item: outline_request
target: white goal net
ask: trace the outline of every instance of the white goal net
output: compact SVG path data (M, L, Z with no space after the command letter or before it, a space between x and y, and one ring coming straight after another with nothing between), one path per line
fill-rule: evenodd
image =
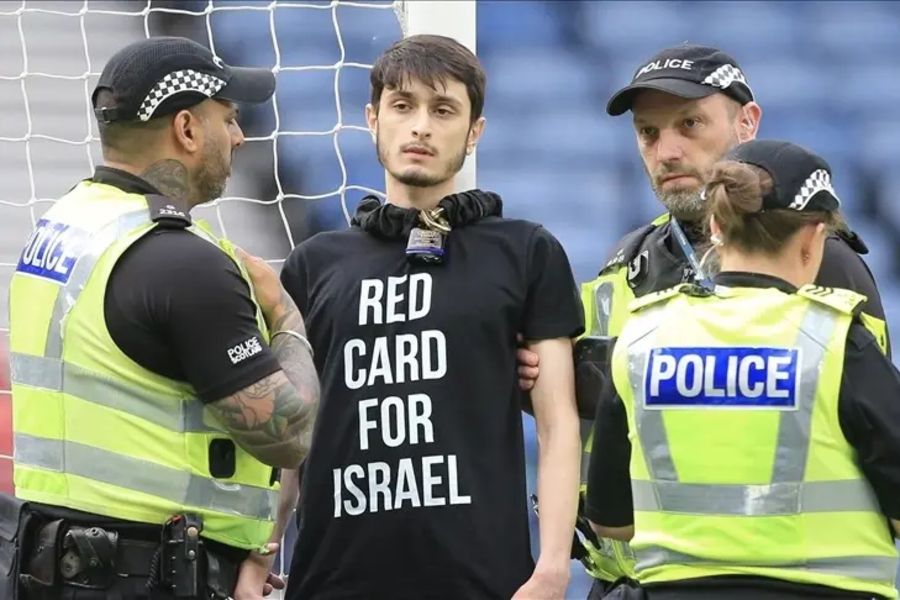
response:
M193 212L235 243L279 267L292 247L316 231L344 227L359 198L382 188L383 178L363 115L368 96L368 77L372 62L387 46L401 36L405 3L369 1L139 0L0 1L0 307L0 492L12 490L11 396L8 367L8 284L23 244L40 215L78 181L89 176L102 159L89 96L107 59L122 46L146 36L181 35L205 44L231 65L269 67L277 76L277 93L266 105L243 108L241 120L248 141L237 151L233 175L223 197Z

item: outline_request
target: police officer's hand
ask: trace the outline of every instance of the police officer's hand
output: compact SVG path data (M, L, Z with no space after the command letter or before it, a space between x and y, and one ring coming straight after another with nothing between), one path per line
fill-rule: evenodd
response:
M276 553L279 547L279 543L269 543L266 547L269 553L264 555L257 552L251 552L247 559L242 562L239 568L238 579L233 596L234 600L259 600L271 594L274 589L284 589L285 584L282 578L271 572Z
M537 354L524 347L520 347L517 353L518 375L518 380L519 386L522 391L530 391L534 386L536 380L539 374L539 358ZM524 340L520 334L517 339L521 344Z
M253 292L267 322L271 324L283 310L289 310L291 306L284 306L288 302L293 303L284 291L278 276L274 269L262 259L247 253L238 247L236 253L246 269L253 287Z

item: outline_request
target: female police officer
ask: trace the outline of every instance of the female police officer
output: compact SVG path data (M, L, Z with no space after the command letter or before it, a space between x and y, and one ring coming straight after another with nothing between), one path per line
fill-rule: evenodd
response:
M827 162L797 145L782 142L753 141L740 145L714 167L707 187L709 222L721 266L713 291L689 284L640 298L612 356L615 393L600 401L595 427L586 512L599 534L630 541L636 556L636 576L649 598L847 598L898 597L894 584L898 559L890 526L900 528L900 377L861 322L859 308L865 297L850 291L813 286L829 230L839 225L838 205ZM628 495L633 496L633 513L622 510Z

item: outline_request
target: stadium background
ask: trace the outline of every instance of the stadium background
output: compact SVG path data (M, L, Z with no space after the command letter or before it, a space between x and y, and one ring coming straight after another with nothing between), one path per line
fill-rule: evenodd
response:
M503 195L506 215L539 221L563 241L579 281L592 278L615 239L661 212L644 176L628 118L611 119L603 112L609 94L629 80L634 68L662 47L687 41L719 46L739 60L764 111L759 137L788 139L808 146L830 160L847 217L872 250L867 260L880 286L890 327L900 336L900 276L896 238L900 225L900 180L893 173L900 164L900 66L900 4L889 2L531 2L479 0L477 8L477 51L488 73L487 130L478 152L477 185ZM383 180L362 115L368 92L367 65L402 32L390 3L207 1L6 1L0 2L0 455L11 456L9 383L5 354L7 330L7 284L30 227L51 201L90 173L100 156L87 98L107 57L120 46L146 35L184 35L209 45L230 64L281 67L275 101L241 114L249 142L240 152L225 199L196 212L243 247L280 265L292 245L318 231L346 227L345 208L351 211L367 189L382 190ZM534 489L535 438L532 422L525 417L530 485ZM588 583L575 565L570 597L584 597ZM11 490L11 460L0 456L0 489Z

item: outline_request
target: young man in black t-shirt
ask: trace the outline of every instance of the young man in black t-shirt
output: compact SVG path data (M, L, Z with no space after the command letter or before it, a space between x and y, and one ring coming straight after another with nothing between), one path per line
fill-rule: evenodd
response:
M319 234L295 248L284 266L281 280L304 314L322 383L322 403L301 489L302 520L290 572L287 598L445 598L449 600L564 598L569 575L569 555L576 510L580 445L574 393L571 339L582 332L582 312L568 259L558 241L538 224L502 218L500 196L476 190L454 194L454 179L483 131L484 74L475 56L454 40L436 36L413 36L396 43L378 60L372 71L372 101L366 113L386 175L387 204L370 197L362 202L349 230ZM542 372L532 393L539 440L540 557L535 565L530 554L519 390L514 372L518 333L541 358Z

